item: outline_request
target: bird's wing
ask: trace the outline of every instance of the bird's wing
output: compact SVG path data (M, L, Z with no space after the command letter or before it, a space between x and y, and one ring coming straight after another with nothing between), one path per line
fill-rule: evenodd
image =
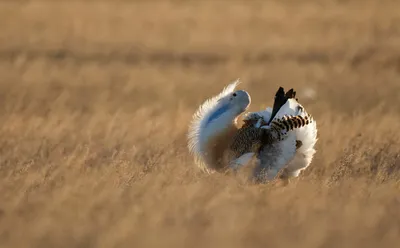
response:
M283 141L275 142L272 144L265 143L256 155L257 159L257 165L254 172L254 176L259 177L263 175L268 178L274 178L279 171L296 155L296 136L293 132L289 132ZM268 126L271 121L283 118L286 115L297 115L297 101L295 98L296 92L291 89L285 93L284 89L281 86L275 94L273 108L269 107L261 111L248 113L243 120L254 120L254 126L261 117Z
M273 120L282 118L283 116L288 115L294 115L292 116L299 115L301 112L301 108L299 108L300 104L294 99L288 99L287 101L277 112Z
M287 104L288 100L290 99L295 100L296 92L292 89L285 93L284 88L280 87L279 88L276 93L274 99L273 107L272 108L268 107L264 110L256 112L250 112L246 114L243 120L248 120L252 119L256 121L260 118L262 118L264 122L268 124L274 119L275 119L276 115L280 112L280 116L277 117L280 118L285 114L291 114L289 113L282 112L282 107Z
M256 155L257 159L257 165L253 175L260 180L271 180L277 175L280 170L286 167L289 174L289 176L298 176L301 170L303 170L309 166L315 153L314 147L317 140L317 129L315 119L311 123L303 127L290 131L284 140L273 144L269 144L265 143ZM269 108L265 110L257 112L248 113L245 118L253 120L254 126L257 124L257 120L261 118L269 125L271 121L279 119L286 115L299 115L304 117L308 115L305 109L295 98L296 92L291 89L285 93L281 86L276 93L274 102L273 109ZM297 142L301 144L299 148L295 147Z
M296 138L296 140L300 142L300 147L297 149L295 157L288 163L287 168L288 176L293 177L297 177L301 171L305 169L310 165L314 155L316 151L314 147L317 141L317 125L314 119L313 122L305 126L295 130L294 131ZM304 109L300 114L302 116L308 115Z
M283 140L272 144L263 144L263 146L260 150L257 155L257 165L254 172L254 176L259 180L266 180L268 181L274 179L278 172L282 169L295 157L296 153L296 139L297 129L287 133L287 137ZM276 120L282 118L286 115L298 115L302 112L299 104L295 99L289 98L286 102L277 112L273 119Z
M285 105L289 99L295 99L296 93L293 89L293 88L289 90L289 91L285 93L284 89L281 87L280 86L275 95L274 100L273 106L270 118L267 120L266 120L268 124L273 120L278 112L279 112L283 105Z
M288 133L288 137L284 140L276 144L274 147L266 146L258 153L260 169L269 168L267 172L267 179L269 180L275 177L278 172L285 167L289 177L297 177L301 171L307 168L310 164L316 151L314 147L317 141L317 129L316 122L313 118L312 122L302 127L294 129ZM308 116L308 114L302 105L298 103L296 99L289 99L281 108L277 113L274 119L282 118L285 115L298 115L304 117ZM272 152L276 152L277 159L270 159L273 155ZM297 149L296 142L301 143Z

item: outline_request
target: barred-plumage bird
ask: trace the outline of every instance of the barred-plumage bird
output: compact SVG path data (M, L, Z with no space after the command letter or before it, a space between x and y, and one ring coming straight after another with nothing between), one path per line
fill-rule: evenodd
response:
M239 82L237 81L228 86L218 95L204 102L196 112L189 128L188 145L190 152L195 156L195 160L198 165L210 172L215 171L223 171L229 166L236 169L248 163L253 156L257 157L257 164L254 174L255 179L273 179L280 170L287 165L288 169L288 176L298 176L297 171L303 169L308 166L314 153L312 153L316 139L313 135L316 131L315 121L305 112L303 107L294 99L295 93L292 89L285 94L281 87L276 94L273 109L268 108L264 111L250 113L246 115L243 127L238 127L237 118L246 111L251 101L250 95L244 90L233 91Z

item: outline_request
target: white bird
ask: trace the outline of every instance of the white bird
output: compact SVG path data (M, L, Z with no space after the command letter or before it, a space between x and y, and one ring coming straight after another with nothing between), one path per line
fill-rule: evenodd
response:
M315 152L313 147L316 140L316 132L315 123L309 115L305 112L303 107L293 99L281 95L283 89L277 92L276 98L279 92L280 102L275 99L274 110L268 108L264 111L250 113L244 118L245 124L240 128L237 123L237 118L247 110L251 102L250 94L243 90L234 91L239 82L238 80L228 86L219 94L205 101L197 110L189 127L188 140L189 151L194 155L196 164L209 172L224 171L228 165L236 169L248 163L253 156L257 156L257 165L254 174L255 178L259 180L265 175L267 180L274 178L283 167L288 166L288 176L298 176L300 170L305 169L310 163ZM253 140L243 139L243 137L253 137ZM303 144L296 150L299 143ZM299 122L292 122L295 118ZM289 123L298 123L293 125ZM231 158L234 153L234 159Z

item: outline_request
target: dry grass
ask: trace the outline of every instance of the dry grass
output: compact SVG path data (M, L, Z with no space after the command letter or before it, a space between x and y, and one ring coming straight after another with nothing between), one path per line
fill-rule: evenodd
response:
M400 5L398 1L367 0L333 1L218 1L83 1L5 1L0 3L0 235L0 247L291 247L397 247L400 241L400 82ZM253 100L251 110L258 110L272 104L272 97L279 85L295 88L303 105L314 115L319 127L318 151L311 167L288 186L248 184L243 178L224 175L204 175L197 170L187 152L185 138L188 122L197 105L239 77L244 81L241 87L249 91ZM306 93L310 88L317 92L316 98L307 98Z

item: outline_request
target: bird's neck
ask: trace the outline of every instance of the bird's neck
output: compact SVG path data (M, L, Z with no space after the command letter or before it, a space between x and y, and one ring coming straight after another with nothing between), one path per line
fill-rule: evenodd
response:
M206 148L207 160L208 164L213 168L218 171L222 170L226 167L227 163L224 159L224 155L231 142L233 137L238 130L237 122L237 118L236 118L225 126L223 130L211 136L207 142Z

